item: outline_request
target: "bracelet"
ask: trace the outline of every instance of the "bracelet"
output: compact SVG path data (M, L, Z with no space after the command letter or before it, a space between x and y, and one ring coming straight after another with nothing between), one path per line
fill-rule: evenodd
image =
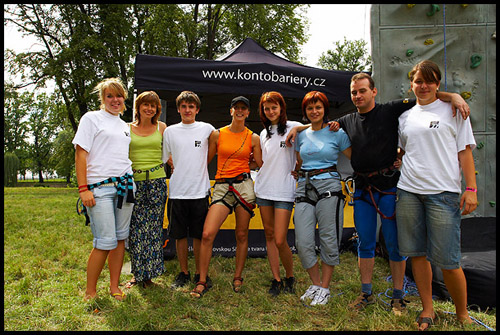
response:
M88 191L88 188L83 189L79 190L79 193L84 193L82 192Z
M465 191L469 191L477 193L477 189L475 188L466 187Z
M78 189L85 188L87 188L88 185L82 185L78 186Z

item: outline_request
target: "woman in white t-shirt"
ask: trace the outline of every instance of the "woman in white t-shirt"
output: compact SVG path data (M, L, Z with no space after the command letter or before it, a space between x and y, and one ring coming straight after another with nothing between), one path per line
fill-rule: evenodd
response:
M94 237L92 250L87 263L87 283L85 295L85 300L95 298L97 294L96 289L98 278L107 259L110 273L110 295L120 301L126 297L119 287L119 281L123 262L125 247L125 240L129 234L129 225L134 203L134 186L131 163L129 157L130 131L128 125L119 117L125 110L124 102L127 97L127 92L119 78L110 78L104 80L96 86L94 92L99 93L101 104L101 110L86 113L81 118L78 129L72 142L76 150L75 159L76 173L80 197L90 219L90 226Z
M417 319L419 330L427 330L434 322L435 317L432 298L432 271L431 264L441 268L445 284L454 302L458 321L462 323L472 323L467 310L467 290L466 279L460 264L460 230L461 216L473 212L477 206L477 196L475 170L472 152L476 145L469 119L454 117L450 112L451 104L443 102L435 97L442 77L439 68L433 61L426 60L417 64L410 73L411 88L417 99L417 104L399 117L399 135L400 145L404 153L400 178L397 187L396 211L398 230L398 241L401 255L411 257L412 270L420 297L423 309ZM466 188L461 197L461 169L464 175Z
M255 182L255 192L265 232L267 253L273 277L269 293L274 296L278 295L281 291L288 293L294 293L293 259L291 250L287 242L287 235L295 198L296 181L290 172L296 168L296 159L295 148L286 146L285 141L288 133L293 126L302 125L298 121L287 121L286 106L285 101L280 93L272 91L262 94L259 104L260 118L265 128L260 134L260 140L262 151L263 164L257 174ZM281 280L279 267L280 259L285 270L285 279Z

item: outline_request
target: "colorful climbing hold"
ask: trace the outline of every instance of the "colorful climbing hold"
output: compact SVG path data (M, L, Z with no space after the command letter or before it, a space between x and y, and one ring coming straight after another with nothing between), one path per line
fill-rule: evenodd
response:
M412 8L417 4L407 4L407 7L411 9Z
M429 16L429 17L434 15L436 12L440 11L440 9L439 5L435 4L431 4L431 8L430 12L425 13Z
M479 149L483 148L484 146L484 142L481 141L479 144L477 144L476 148Z
M491 207L495 207L496 203L495 201L490 201L489 203Z
M460 94L464 100L469 99L471 96L471 92L467 91L465 91Z
M410 49L409 48L406 52L406 56L409 57L414 53L414 50Z
M477 54L473 54L471 57L471 68L475 68L479 66L482 60L482 56L481 56Z
M480 174L479 173L476 169L475 174L476 175Z
M468 7L468 4L461 4L461 7L465 9L466 8Z
M427 39L424 41L424 45L431 45L435 42L431 39Z

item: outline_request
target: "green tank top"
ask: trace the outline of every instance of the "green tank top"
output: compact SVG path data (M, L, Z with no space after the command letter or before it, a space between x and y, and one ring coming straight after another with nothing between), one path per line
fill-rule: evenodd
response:
M166 177L163 165L162 167L162 135L159 131L159 124L157 130L152 134L148 136L139 136L130 131L131 139L129 150L129 157L132 162L132 167L134 174L134 181L143 181L147 179L153 179Z

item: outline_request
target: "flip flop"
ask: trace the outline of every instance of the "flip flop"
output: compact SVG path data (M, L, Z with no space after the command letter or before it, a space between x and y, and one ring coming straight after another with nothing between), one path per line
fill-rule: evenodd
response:
M124 300L126 295L124 294L126 293L120 292L122 293L119 292L115 293L110 293L110 295L114 298L119 301L123 301ZM120 297L120 299L117 298Z
M428 326L422 331L426 331L430 329L433 324L434 326L434 322L436 318L436 316L432 317L423 317L419 315L418 317L417 315L416 321L419 327L419 331L422 324L428 324Z

